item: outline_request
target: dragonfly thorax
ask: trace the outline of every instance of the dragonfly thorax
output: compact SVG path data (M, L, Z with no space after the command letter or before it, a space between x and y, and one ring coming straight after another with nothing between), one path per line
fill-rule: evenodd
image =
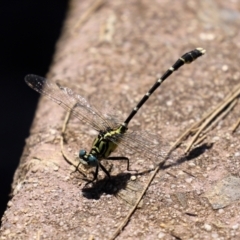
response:
M109 129L109 130L104 132L104 131L100 132L98 136L94 139L90 152L88 153L84 150L80 150L79 155L80 160L82 164L90 166L97 166L99 161L102 159L107 159L110 155L117 147L117 142L120 142L119 136L123 135L127 130L127 127L120 125L118 128L114 129ZM115 137L115 141L114 142L110 139Z

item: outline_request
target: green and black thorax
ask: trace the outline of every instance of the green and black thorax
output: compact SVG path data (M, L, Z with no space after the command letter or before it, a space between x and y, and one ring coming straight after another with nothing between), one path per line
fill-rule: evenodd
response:
M118 145L121 141L121 139L126 131L127 131L127 128L125 126L121 125L118 128L114 129L107 129L109 130L103 132L99 132L98 136L94 139L92 146L92 149L91 149L89 154L91 154L95 156L100 160L104 158L105 159L107 159L110 155L117 147ZM115 141L112 140L115 139Z
M118 127L114 129L109 128L104 131L99 131L98 135L94 140L92 144L92 147L89 153L89 154L84 150L80 150L80 155L79 153L80 160L84 165L93 166L94 166L98 165L99 161L103 159L108 159L111 153L114 152L118 145L120 143L123 136L126 132L128 128L124 125L123 124Z

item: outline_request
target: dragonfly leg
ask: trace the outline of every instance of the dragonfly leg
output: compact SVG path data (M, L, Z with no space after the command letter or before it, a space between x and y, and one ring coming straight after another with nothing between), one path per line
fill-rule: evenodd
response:
M85 187L89 184L93 182L97 179L99 169L99 165L97 165L96 168L93 179L89 181L85 184ZM101 166L101 165L100 164L100 166Z
M99 162L99 165L104 172L110 180L111 177L109 173L105 167Z
M76 172L78 169L81 162L79 160L78 166L77 164L76 168L74 172Z
M129 158L121 156L118 156L114 157L108 157L107 160L123 160L127 161L127 170L130 171L129 166Z
M94 175L94 177L92 181L91 182L95 181L97 178L99 169L99 165L97 165L96 168Z

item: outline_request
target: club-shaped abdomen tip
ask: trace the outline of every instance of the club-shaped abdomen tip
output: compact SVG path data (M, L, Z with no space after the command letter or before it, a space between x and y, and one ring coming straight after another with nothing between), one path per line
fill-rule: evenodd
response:
M206 52L206 50L200 47L197 47L199 48L195 48L200 52L201 52L201 53L203 56Z

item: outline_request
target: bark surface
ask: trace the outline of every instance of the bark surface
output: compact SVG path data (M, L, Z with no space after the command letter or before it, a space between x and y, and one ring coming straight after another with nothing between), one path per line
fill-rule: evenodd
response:
M56 46L56 53L47 77L71 89L90 100L97 108L108 111L115 110L123 120L160 75L166 70L184 53L198 47L202 47L207 50L206 55L176 72L157 90L134 118L129 127L135 130L147 130L160 136L164 144L171 145L183 131L201 118L203 114L216 105L239 83L240 75L239 65L240 59L239 49L240 7L238 1L170 1L122 0L108 1L80 1L72 0L62 35ZM83 190L85 182L79 172L73 173L74 167L67 163L61 154L60 141L60 134L66 111L51 101L43 97L39 102L34 122L12 185L12 198L3 217L0 233L0 239L109 239L132 207L125 200L131 198L134 204L134 193L128 188L117 186L122 177L121 173L127 173L125 163L104 161L105 166L112 164L111 174L116 181L106 188L99 189L105 176L101 171L99 182ZM117 239L219 239L240 239L240 225L238 197L234 198L225 206L215 209L208 194L214 184L231 175L238 177L240 170L239 162L240 158L239 129L233 134L228 130L239 118L239 103L227 118L218 125L205 140L205 143L215 143L209 148L203 147L194 151L194 157L184 161L170 161L169 166L158 174L145 195L141 204ZM75 153L81 149L89 150L96 132L76 119L71 119L66 131L65 150L72 159L76 158ZM142 157L141 154L129 153L131 168L140 172L151 168L153 164ZM149 178L150 172L138 176L132 186L144 186ZM237 197L240 186L236 183L234 189Z

